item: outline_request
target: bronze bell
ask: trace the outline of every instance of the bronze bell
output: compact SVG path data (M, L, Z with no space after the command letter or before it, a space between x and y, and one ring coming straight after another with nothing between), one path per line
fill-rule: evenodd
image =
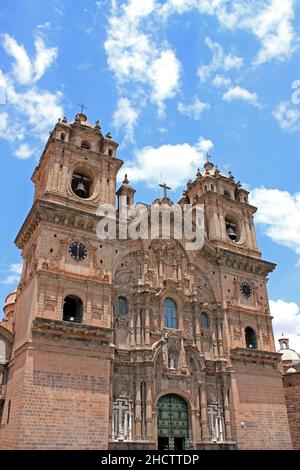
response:
M233 225L229 225L227 228L227 233L230 239L235 242L236 240L237 242L237 235L232 226Z
M84 185L82 181L80 181L77 186L75 191L76 195L80 197L84 197L86 194L86 190Z

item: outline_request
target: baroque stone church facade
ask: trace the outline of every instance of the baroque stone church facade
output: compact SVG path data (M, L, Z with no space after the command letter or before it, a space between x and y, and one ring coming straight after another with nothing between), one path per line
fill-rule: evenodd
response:
M17 292L9 295L4 308L5 317L0 326L0 448L19 449L255 449L290 449L291 441L280 371L277 366L281 356L275 350L266 284L268 275L276 265L262 260L256 243L253 215L257 209L248 203L248 193L231 174L225 176L210 162L188 184L179 203L200 204L204 207L204 243L202 249L187 251L182 239L101 239L97 236L98 206L105 204L114 207L123 195L130 206L134 203L135 190L126 178L116 193L116 176L123 163L116 155L117 145L109 133L103 136L99 122L92 126L80 112L73 121L60 120L52 131L32 179L35 189L33 205L16 239L16 245L22 252L24 266ZM157 204L171 204L167 194Z

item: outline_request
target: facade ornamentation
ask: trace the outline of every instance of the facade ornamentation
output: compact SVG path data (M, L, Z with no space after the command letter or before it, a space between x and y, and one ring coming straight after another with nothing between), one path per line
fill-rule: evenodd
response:
M188 184L179 206L189 200L191 204L202 204L205 212L204 245L200 250L186 251L185 240L156 238L152 239L99 239L96 229L101 218L96 212L100 205L115 207L124 195L129 206L134 204L135 189L131 186L127 174L116 192L116 177L123 163L117 156L117 145L110 134L102 134L100 124L91 125L82 112L73 121L61 120L54 128L32 178L36 187L33 206L16 239L16 245L22 252L24 267L19 287L14 297L8 297L4 320L0 325L0 406L2 417L0 432L0 448L156 449L165 450L230 448L251 449L271 448L290 449L291 443L282 387L277 366L281 356L275 352L266 286L267 276L276 266L263 260L257 247L252 216L256 209L248 203L248 192L230 175L224 175L209 162ZM164 197L155 201L159 208L164 203L171 207L172 203L164 183ZM128 220L136 220L140 207L129 211ZM269 427L274 431L272 441L267 439ZM264 418L271 406L273 411L268 420ZM37 419L44 424L37 429Z

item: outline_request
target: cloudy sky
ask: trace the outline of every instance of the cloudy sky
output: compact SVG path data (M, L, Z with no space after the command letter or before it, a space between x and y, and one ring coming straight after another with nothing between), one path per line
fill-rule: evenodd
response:
M177 201L187 181L203 163L203 151L209 151L222 171L230 171L252 191L252 203L259 207L256 220L259 245L264 258L279 264L276 272L270 275L269 288L276 337L283 332L291 337L291 344L300 351L300 192L299 188L300 108L300 21L300 0L85 0L80 2L68 0L1 0L0 16L0 151L2 207L0 270L0 298L15 288L20 272L20 256L13 241L32 203L33 187L30 178L53 124L65 114L70 120L79 110L78 103L85 102L90 122L100 119L104 132L110 131L119 144L119 156L126 162L120 178L127 170L131 183L137 188L137 199L150 203L159 193L158 184L164 179L172 188L171 197Z

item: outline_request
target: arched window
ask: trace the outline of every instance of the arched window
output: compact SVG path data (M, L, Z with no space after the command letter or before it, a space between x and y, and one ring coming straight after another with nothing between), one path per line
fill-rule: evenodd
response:
M245 330L245 337L246 347L249 348L253 349L257 349L257 343L256 334L252 328L250 327L246 327Z
M177 329L178 327L178 320L177 307L176 303L173 299L169 298L166 298L164 302L164 326L167 328L172 328Z
M113 150L111 149L108 150L108 155L111 156L113 155Z
M60 138L63 142L65 139L65 133L61 133L60 136Z
M125 297L121 296L119 296L117 300L117 314L122 314L120 315L127 314L128 314L129 309L128 306L128 301Z
M63 321L75 322L76 323L81 323L83 318L83 305L82 300L78 297L74 295L69 295L64 299L63 312Z
M86 149L90 149L90 143L85 140L84 139L81 143L81 148Z
M209 327L209 318L207 314L205 313L201 313L200 321L201 327L201 328L206 329L210 328Z

